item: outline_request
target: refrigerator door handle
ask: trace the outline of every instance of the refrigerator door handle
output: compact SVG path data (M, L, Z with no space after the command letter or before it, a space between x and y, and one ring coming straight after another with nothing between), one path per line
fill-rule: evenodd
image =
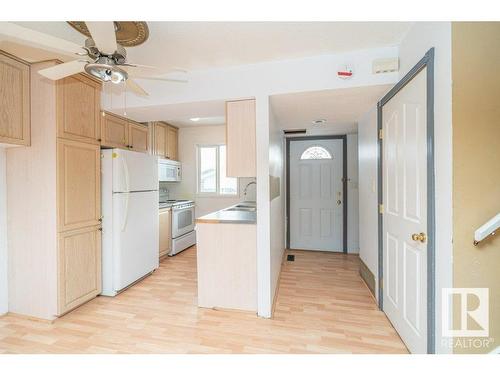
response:
M130 193L128 192L125 193L125 200L126 198L125 204L125 208L124 217L122 221L121 231L124 232L127 224L128 219L129 203L130 197Z
M126 192L130 192L130 182L128 165L125 159L125 157L122 157L121 160L122 160L125 177L126 188Z

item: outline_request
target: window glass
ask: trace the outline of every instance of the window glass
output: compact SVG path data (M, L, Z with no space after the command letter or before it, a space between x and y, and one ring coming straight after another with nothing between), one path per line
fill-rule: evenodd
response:
M227 177L226 172L226 145L208 145L206 146L198 146L198 193L207 193L217 195L238 195L238 179L233 177Z
M302 160L307 160L314 159L318 160L325 159L332 159L332 157L330 153L323 147L319 146L312 146L308 148L302 153L302 154L300 158Z
M215 193L217 190L216 180L217 160L217 147L200 147L199 150L199 192L206 193Z
M222 195L237 195L237 178L231 177L226 177L226 146L222 144L219 148L219 156L220 176L219 193Z

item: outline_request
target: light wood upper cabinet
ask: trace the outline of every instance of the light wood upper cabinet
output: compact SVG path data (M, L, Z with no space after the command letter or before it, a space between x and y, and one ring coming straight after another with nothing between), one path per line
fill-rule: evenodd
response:
M58 290L59 294L58 299L58 315L61 315L89 300L101 293L101 233L98 227L88 227L62 233L59 233L58 256Z
M155 122L154 125L154 154L165 158L174 160L178 160L178 129L172 126L162 122Z
M131 150L141 152L147 152L149 143L149 135L147 126L138 123L130 122L129 120L129 145Z
M159 213L159 256L161 257L169 253L171 249L171 211L170 207L165 209L161 209Z
M100 204L101 200L100 193L100 146L81 142L59 139L57 142L57 158L58 166L57 170L58 202L58 229L60 232L80 228L86 226L95 226L100 224Z
M128 122L127 120L121 117L114 115L110 113L104 112L101 118L101 145L103 146L121 148L128 148L129 137Z
M30 69L29 65L4 53L0 52L0 143L14 144L19 145L30 145Z
M82 74L68 77L57 81L57 117L58 137L68 139L76 140L93 143L99 143L100 139L100 96L101 84L98 82Z
M167 143L167 135L168 129L167 125L162 123L156 122L154 125L154 154L162 157L166 157Z
M178 160L178 129L170 126L167 129L167 143L166 158L174 160Z
M234 177L256 177L256 128L255 99L243 100L226 102L226 130L227 176Z
M101 117L101 136L102 138L101 145L105 147L129 149L128 150L147 153L149 150L149 132L147 126L112 113L103 111Z

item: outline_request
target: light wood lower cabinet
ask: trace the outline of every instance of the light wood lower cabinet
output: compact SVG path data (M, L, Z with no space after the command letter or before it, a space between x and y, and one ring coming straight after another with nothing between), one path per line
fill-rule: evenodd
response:
M169 253L171 249L171 208L166 208L164 209L160 209L159 214L159 257L163 257Z
M19 145L30 145L30 68L28 64L0 51L0 143Z
M57 144L57 162L58 190L57 194L59 203L58 230L63 231L71 230L83 227L99 225L100 215L100 149L99 145L85 143L68 140L58 139Z
M61 315L89 300L101 293L101 233L98 227L89 227L61 233L59 233L58 256L58 289L59 293L58 304L58 314Z

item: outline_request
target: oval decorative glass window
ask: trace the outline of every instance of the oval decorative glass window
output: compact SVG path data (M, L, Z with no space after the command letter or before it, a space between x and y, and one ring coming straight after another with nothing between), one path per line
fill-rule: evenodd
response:
M323 147L319 146L312 146L308 148L307 148L302 154L300 158L302 160L311 160L332 159L330 152Z

